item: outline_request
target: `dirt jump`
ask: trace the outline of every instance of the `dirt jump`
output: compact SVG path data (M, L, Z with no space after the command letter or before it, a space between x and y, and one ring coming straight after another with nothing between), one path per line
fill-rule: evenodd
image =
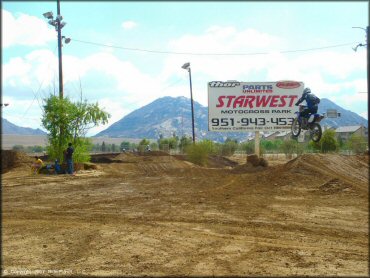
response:
M29 170L30 159L15 153L12 162L8 161L2 172L2 275L66 276L77 275L112 276L293 276L301 275L322 276L367 276L369 272L368 188L369 178L369 155L346 156L337 154L304 154L294 159L273 163L254 164L231 158L211 158L207 167L196 166L182 156L172 156L159 152L142 155L127 153L96 163L96 169L80 170L74 175L32 175Z

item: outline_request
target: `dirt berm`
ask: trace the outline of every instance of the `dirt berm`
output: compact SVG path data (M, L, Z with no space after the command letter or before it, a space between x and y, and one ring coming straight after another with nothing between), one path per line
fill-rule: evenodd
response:
M54 275L137 276L325 276L368 276L368 195L369 169L368 156L346 156L335 154L305 154L293 160L269 163L265 167L248 164L232 165L233 159L218 158L208 167L201 167L190 163L184 157L153 154L120 154L108 163L97 163L97 169L79 171L75 176L63 175L30 175L25 166L19 165L2 174L2 236L3 274L18 274L26 270L35 276L48 275L48 271L61 271Z

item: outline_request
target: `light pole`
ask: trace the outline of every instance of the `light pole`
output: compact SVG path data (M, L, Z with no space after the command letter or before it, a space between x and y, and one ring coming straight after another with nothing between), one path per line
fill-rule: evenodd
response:
M352 50L357 51L358 46L366 46L367 52L366 51L367 55L367 99L368 105L369 103L369 99L370 85L370 72L369 51L369 47L370 49L369 42L369 26L367 26L366 29L361 27L353 27L351 28L356 28L363 29L366 33L366 44L359 44ZM370 147L370 138L368 135L368 147ZM368 116L369 118L370 110L369 105L368 106Z
M192 88L191 72L190 63L188 62L181 67L189 72L190 88L191 103L192 121L192 135L193 145L195 142L195 137L194 120L194 107L193 103Z
M61 30L66 24L66 22L62 21L63 18L60 13L60 0L57 0L57 15L55 20L52 12L47 12L42 15L46 18L49 19L48 23L53 26L54 26L58 34L58 55L59 75L59 96L62 100L63 96L63 83L62 62L62 39L64 39L65 43L68 44L71 40L71 39L61 35Z
M60 0L57 0L57 15L55 19L54 20L53 14L51 11L43 14L45 18L49 19L48 23L53 26L54 26L58 34L58 54L59 76L59 97L62 101L63 97L63 83L62 62L62 40L64 39L65 43L67 44L72 40L69 38L67 38L61 34L61 30L66 24L66 22L62 22L63 17L61 16L60 11ZM59 127L60 132L59 136L59 140L58 151L60 155L62 152L63 145L64 131L63 125L62 123Z

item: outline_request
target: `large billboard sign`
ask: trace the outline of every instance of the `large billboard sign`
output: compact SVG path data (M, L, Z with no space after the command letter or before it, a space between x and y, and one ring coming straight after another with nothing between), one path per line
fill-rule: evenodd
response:
M295 104L301 96L304 88L303 82L292 81L264 82L213 81L208 83L209 131L237 132L266 131L277 131L290 129L295 113L298 109Z

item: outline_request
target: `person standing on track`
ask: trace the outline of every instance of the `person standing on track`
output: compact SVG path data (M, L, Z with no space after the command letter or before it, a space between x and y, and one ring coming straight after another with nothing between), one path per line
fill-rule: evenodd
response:
M73 174L73 156L74 148L72 147L72 143L68 143L68 147L65 152L67 164L67 173L69 174Z

